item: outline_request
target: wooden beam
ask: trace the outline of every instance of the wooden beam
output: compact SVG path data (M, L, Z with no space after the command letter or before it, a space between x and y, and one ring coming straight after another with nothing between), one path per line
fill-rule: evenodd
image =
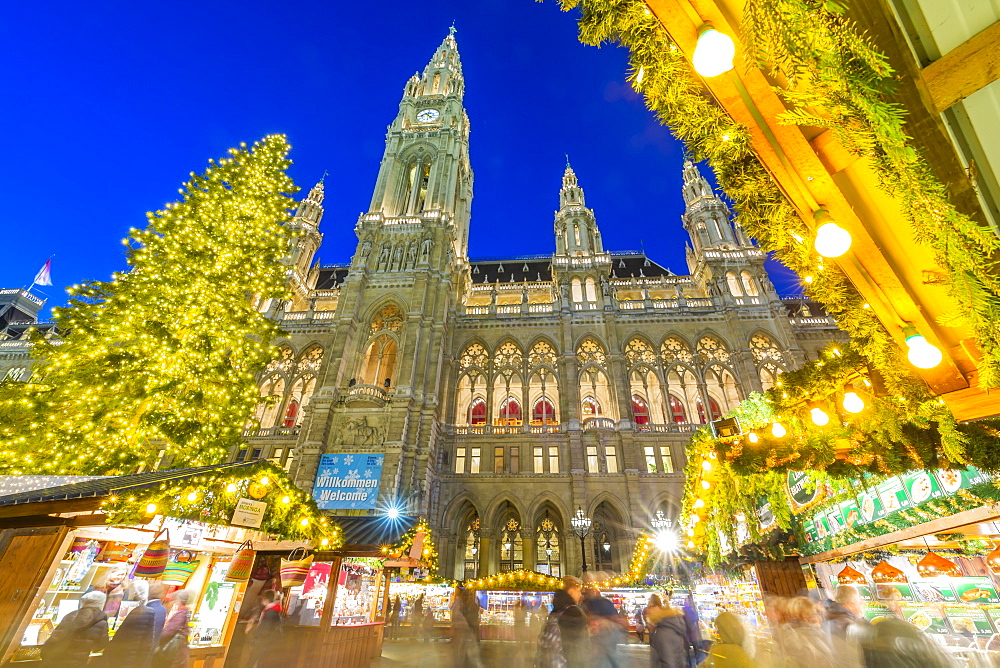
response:
M932 63L922 70L922 76L928 88L937 111L942 112L1000 78L1000 20Z
M6 506L0 506L0 518L39 516L61 513L92 511L99 510L104 497L86 497L73 499L21 504Z
M806 564L827 561L833 559L886 546L910 539L938 533L946 533L959 527L971 524L992 520L1000 516L1000 511L990 506L981 507L934 520L855 543L851 545L804 557L800 557L800 563Z

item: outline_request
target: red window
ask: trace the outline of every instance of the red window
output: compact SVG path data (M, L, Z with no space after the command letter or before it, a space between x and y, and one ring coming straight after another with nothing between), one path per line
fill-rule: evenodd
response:
M555 423L554 413L554 409L551 403L546 399L541 399L533 406L532 419L532 423L546 425Z
M296 400L292 400L288 406L282 423L284 427L295 427L299 409L299 405Z
M644 400L636 394L632 398L632 407L634 420L635 424L640 425L649 424L649 412L648 407Z
M470 425L485 425L486 421L486 403L481 399L476 399L473 403L470 410Z
M508 398L502 403L500 411L500 418L496 420L496 424L500 425L517 426L521 424L521 411L519 403L513 398Z
M670 403L671 415L673 422L678 423L686 423L687 421L685 410L683 405L679 399L674 395L670 395L669 399Z
M701 400L697 400L697 407L699 420L703 425L709 421L715 421L721 419L722 415L717 402L714 398L709 397L709 404L710 416L709 420L706 419L704 408Z

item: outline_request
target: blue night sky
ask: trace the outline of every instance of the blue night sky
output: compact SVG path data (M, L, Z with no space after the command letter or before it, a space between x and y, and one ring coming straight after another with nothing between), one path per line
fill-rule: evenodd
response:
M475 176L470 256L549 253L553 250L552 221L567 152L611 251L644 248L651 258L685 274L681 186L682 147L653 117L624 80L628 54L619 47L584 47L576 38L576 14L559 12L556 2L530 0L336 3L332 2L183 0L166 3L102 2L15 3L7 6L0 34L7 102L0 110L9 159L0 163L6 255L0 266L0 287L25 287L48 256L54 255L49 307L65 302L64 286L88 279L105 279L125 266L121 241L131 226L145 226L144 213L175 199L181 182L228 148L278 131L287 134L293 147L291 175L306 190L328 169L321 261L327 263L348 261L357 242L352 229L359 213L367 209L382 152L385 128L394 118L406 79L424 66L454 20L466 79L466 106L472 123L471 158ZM791 281L775 277L780 290L791 291Z

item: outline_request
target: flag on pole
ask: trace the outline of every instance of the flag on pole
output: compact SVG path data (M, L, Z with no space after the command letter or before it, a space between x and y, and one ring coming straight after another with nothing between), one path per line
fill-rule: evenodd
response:
M52 286L50 270L51 272L51 257L38 272L33 281L34 284L45 286Z

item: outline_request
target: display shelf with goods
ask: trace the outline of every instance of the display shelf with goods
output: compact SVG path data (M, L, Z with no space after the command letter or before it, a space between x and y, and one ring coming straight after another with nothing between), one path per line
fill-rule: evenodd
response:
M601 594L612 602L620 613L626 616L628 620L630 631L634 632L636 628L635 615L636 610L642 611L647 605L650 596L658 591L648 589L628 588L617 588L613 589L601 589Z
M482 610L480 617L481 625L513 627L515 619L514 609L517 601L523 601L529 614L533 614L537 611L543 611L547 614L550 608L551 598L551 592L541 592L493 590L476 591L476 600Z
M231 562L229 558L216 559L210 555L203 555L212 559L206 583L191 622L190 646L220 646L225 645L235 623L234 611L238 610L245 590L245 585L224 581Z
M958 650L965 649L987 651L1000 657L1000 579L990 569L982 556L964 556L946 554L946 558L954 563L960 576L925 577L921 575L916 564L926 555L926 550L904 548L896 554L861 555L856 559L838 563L822 562L813 564L819 583L831 598L840 586L856 587L864 603L865 618L872 621L887 617L900 617L936 639L941 645ZM873 561L878 565L887 564L903 574L890 583L873 581L880 576L877 570L873 573ZM864 582L840 583L837 576L848 566L860 574ZM933 548L945 552L944 548Z
M410 616L414 603L419 597L423 596L422 606L425 612L431 610L434 616L435 625L449 625L451 621L451 607L453 600L454 590L452 586L443 584L403 582L391 582L389 588L389 604L399 595L401 602L403 623L410 623Z
M364 624L373 621L381 594L382 566L385 560L369 557L351 557L342 560L337 578L330 625Z
M758 584L755 580L752 569L747 569L742 578L736 579L714 576L711 583L700 584L695 587L693 597L703 635L710 638L714 628L714 619L722 612L732 612L741 616L748 630L755 635L760 635L766 627L764 616L763 598Z

